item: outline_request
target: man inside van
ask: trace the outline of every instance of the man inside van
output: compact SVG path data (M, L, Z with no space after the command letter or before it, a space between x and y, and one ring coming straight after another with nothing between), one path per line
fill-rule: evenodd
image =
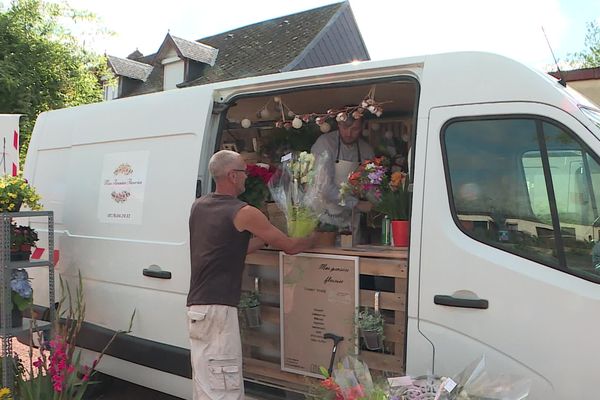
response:
M350 196L345 197L345 206L340 206L340 188L342 183L347 182L348 177L359 165L362 161L374 158L374 150L368 143L360 138L363 131L363 118L353 119L352 115L348 115L346 121L338 121L338 130L321 135L312 146L311 153L318 157L327 152L329 158L325 164L326 171L330 182L334 182L322 194L327 209L320 218L320 223L341 228L353 228L354 234L358 234L359 214L356 214L355 220L352 222L352 210L355 209L361 212L369 212L373 205L367 201L362 201Z
M236 400L244 398L241 343L237 309L241 294L241 284L246 255L268 244L278 248L289 254L296 254L313 246L314 236L307 238L290 238L271 224L262 212L237 198L245 190L246 168L244 160L238 153L226 149L213 154L209 162L209 170L216 184L216 191L197 199L192 206L189 222L190 238L191 270L190 288L187 300L189 334L190 338L194 388L193 400Z

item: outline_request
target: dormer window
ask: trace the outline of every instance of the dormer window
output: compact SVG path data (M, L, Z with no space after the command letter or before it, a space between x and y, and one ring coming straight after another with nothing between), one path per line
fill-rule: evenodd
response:
M162 60L161 62L163 66L163 89L168 90L177 88L177 84L182 83L185 79L185 62L177 56L173 56Z

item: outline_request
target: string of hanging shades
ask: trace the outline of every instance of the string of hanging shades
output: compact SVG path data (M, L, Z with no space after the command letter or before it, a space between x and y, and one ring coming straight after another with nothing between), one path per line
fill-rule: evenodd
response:
M319 126L322 133L330 132L331 126L328 121L335 118L336 122L344 122L351 118L358 119L364 116L367 112L379 118L383 113L383 105L391 101L379 102L375 100L375 86L372 86L368 93L359 104L355 105L329 109L324 113L315 113L299 114L294 112L283 100L281 96L275 96L267 101L262 108L256 112L257 118L267 119L272 116L268 108L271 103L274 103L274 108L277 113L280 113L281 119L275 120L275 127L288 129L292 128L299 129L306 123L314 122ZM248 128L252 126L252 121L245 117L241 122L242 128Z

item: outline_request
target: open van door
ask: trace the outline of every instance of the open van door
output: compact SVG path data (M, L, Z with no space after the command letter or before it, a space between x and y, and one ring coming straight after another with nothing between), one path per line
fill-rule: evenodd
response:
M79 271L83 280L87 323L81 335L87 342L81 346L98 351L104 347L114 331L127 328L132 312L136 310L131 334L119 337L99 366L100 371L149 387L185 397L191 397L189 353L186 323L186 300L190 276L188 219L190 208L195 198L201 157L207 151L205 142L215 143L211 130L218 117L211 114L213 102L210 89L199 88L192 90L172 91L46 113L36 126L26 171L46 203L56 214L56 238L61 257L57 267L59 273L73 288L77 286ZM34 277L35 300L47 298L46 277ZM166 376L180 378L178 382Z
M600 343L595 336L600 330L600 321L597 317L600 306L600 270L595 269L591 254L594 244L599 241L600 179L600 144L590 131L568 113L553 107L530 103L505 103L433 108L429 116L423 210L422 249L420 265L419 330L434 346L435 375L452 376L483 354L491 372L515 374L532 379L531 399L586 398L578 382L595 379L596 355L600 354Z

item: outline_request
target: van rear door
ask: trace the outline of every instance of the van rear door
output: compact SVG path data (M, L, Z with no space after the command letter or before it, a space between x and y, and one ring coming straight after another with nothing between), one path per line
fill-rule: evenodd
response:
M50 113L36 132L38 142L35 149L38 162L31 164L29 173L43 200L46 194L52 198L60 219L58 242L60 253L59 272L74 288L80 271L83 279L87 321L112 330L127 328L132 312L136 310L131 336L180 348L188 348L186 325L186 297L189 287L189 267L188 220L190 207L195 198L200 159L204 142L212 133L212 98L210 90L202 87L120 100ZM131 354L130 363L104 362L99 369L114 368L104 372L161 390L161 382L137 368L136 354L144 359L148 367L148 355L139 349ZM51 140L57 130L68 129L69 145L56 148ZM153 352L149 358L157 358L156 365L164 369L170 364L163 353ZM50 196L57 185L63 188L62 199ZM61 168L43 164L44 159L63 163ZM48 157L51 152L61 153L62 157ZM53 177L46 174L47 169L54 171ZM36 292L42 294L44 284Z
M590 354L600 354L600 343L594 336L600 329L600 320L596 317L600 308L600 271L595 268L591 255L595 243L599 241L600 177L600 145L592 133L568 113L553 107L530 103L506 103L436 108L431 111L427 142L427 166L425 174L419 300L419 331L433 343L435 349L434 364L436 375L452 376L483 354L491 371L516 374L533 379L532 398L584 398L586 389L580 382L594 382L595 358Z

